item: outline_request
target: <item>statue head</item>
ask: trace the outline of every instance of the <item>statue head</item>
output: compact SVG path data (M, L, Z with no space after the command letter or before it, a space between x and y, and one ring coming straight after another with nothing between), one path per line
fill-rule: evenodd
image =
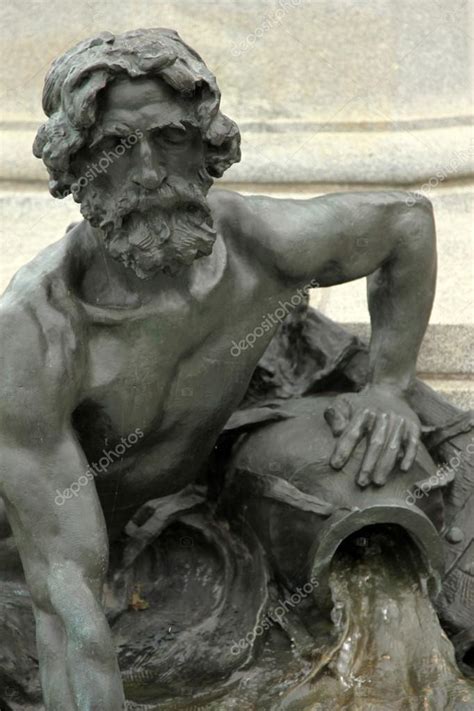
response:
M175 31L165 29L143 29L116 35L105 32L80 43L55 60L46 77L43 95L43 107L48 119L39 129L33 147L33 153L44 161L50 177L50 191L54 197L62 198L70 194L80 204L83 216L103 233L106 245L111 255L133 269L139 277L146 278L159 271L176 274L196 259L210 253L216 236L206 195L215 177L220 177L229 166L240 159L240 135L236 124L220 111L220 93L214 77L197 53L187 46Z

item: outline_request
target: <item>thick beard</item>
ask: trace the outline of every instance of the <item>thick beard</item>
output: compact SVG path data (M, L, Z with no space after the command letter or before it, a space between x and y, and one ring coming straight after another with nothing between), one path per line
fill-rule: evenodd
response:
M175 276L192 264L194 260L211 253L216 237L216 232L213 227L211 212L205 196L205 188L174 177L157 191L148 191L136 185L128 185L119 195L87 185L79 196L82 214L93 226L101 229L104 234L106 246L111 256L133 270L140 279L148 279L159 271Z

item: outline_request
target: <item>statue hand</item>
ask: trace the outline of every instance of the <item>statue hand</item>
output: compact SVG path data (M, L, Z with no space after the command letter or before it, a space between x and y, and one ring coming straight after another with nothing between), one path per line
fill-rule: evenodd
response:
M405 472L411 467L415 459L421 432L419 419L400 394L386 386L370 385L359 393L349 393L337 397L333 405L326 409L325 418L338 440L330 462L333 468L340 469L345 465L361 440L366 438L366 449L356 481L362 488L372 482L380 487L385 484L397 461L401 459L400 468Z

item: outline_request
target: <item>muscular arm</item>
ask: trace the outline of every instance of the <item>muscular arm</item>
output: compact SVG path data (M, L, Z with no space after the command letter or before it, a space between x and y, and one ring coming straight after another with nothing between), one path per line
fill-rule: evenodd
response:
M430 202L421 198L412 208L405 205L406 193L348 193L331 195L302 201L278 200L262 197L247 197L245 226L253 243L259 245L264 263L275 269L284 284L297 288L314 280L322 287L344 283L363 277L368 277L368 292L372 331L370 358L373 383L390 385L406 392L413 380L418 351L427 326L435 291L436 267L436 252L434 223Z
M76 379L73 364L74 334L68 319L53 307L39 289L34 305L28 303L0 304L0 333L2 337L0 352L0 491L20 555L35 610L36 633L45 705L47 709L69 709L94 708L98 698L104 711L117 711L124 707L122 685L110 632L101 603L102 587L107 567L108 547L104 518L94 485L85 475L89 465L71 426L70 419L75 400ZM63 496L63 492L75 492L75 497Z
M266 268L273 269L283 288L297 288L315 281L322 287L348 282L361 277L368 277L368 298L372 329L370 348L370 383L366 391L355 396L343 396L327 417L335 435L340 437L332 462L335 468L343 466L363 437L368 436L368 447L358 480L363 487L371 480L382 485L399 457L403 469L408 469L414 460L420 432L419 422L404 400L413 381L419 349L427 326L435 292L436 268L436 250L434 220L430 202L419 196L412 208L407 205L407 193L366 193L331 194L304 201L279 200L263 197L246 197L238 208L244 233Z

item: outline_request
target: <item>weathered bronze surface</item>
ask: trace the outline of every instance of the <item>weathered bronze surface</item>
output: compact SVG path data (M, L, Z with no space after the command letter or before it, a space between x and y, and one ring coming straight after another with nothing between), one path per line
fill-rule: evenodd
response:
M150 29L115 35L105 32L74 47L54 62L45 80L43 107L48 118L35 137L34 152L47 166L53 197L73 196L85 218L16 274L0 301L1 344L0 495L0 710L118 711L122 709L473 709L473 633L474 443L472 414L458 410L415 379L416 361L433 302L436 276L435 224L429 200L403 191L338 193L301 201L242 195L212 187L213 180L241 157L237 124L220 112L217 82L200 57L172 30ZM368 346L306 306L308 289L339 284L367 276L372 335Z

